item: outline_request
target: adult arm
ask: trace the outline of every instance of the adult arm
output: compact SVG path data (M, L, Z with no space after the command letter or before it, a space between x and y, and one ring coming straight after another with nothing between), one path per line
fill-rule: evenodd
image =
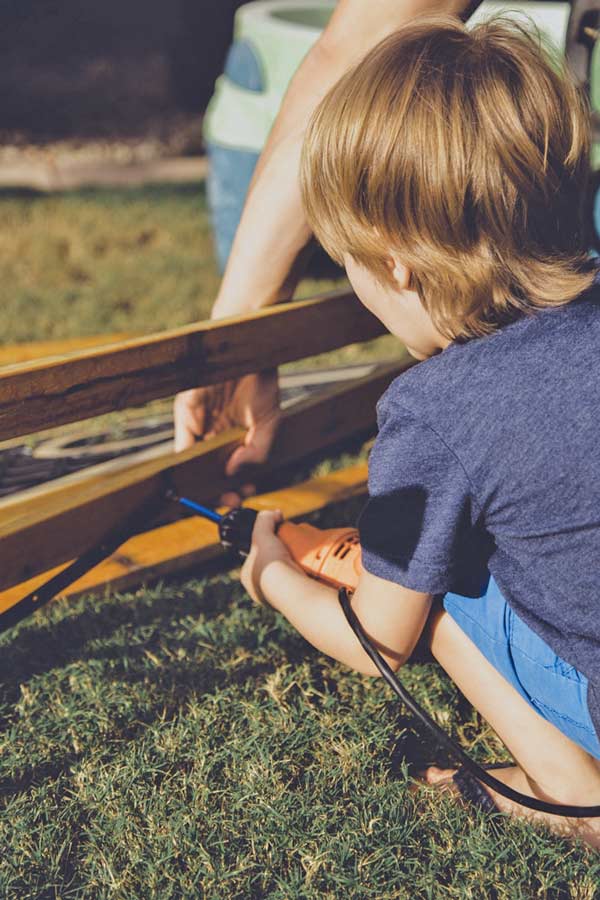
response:
M312 251L310 231L303 212L299 182L299 162L304 132L313 111L327 91L344 73L382 39L415 16L426 12L441 11L458 14L467 6L464 0L339 0L327 27L302 62L289 85L276 120L255 169L223 279L212 312L213 319L249 312L291 298ZM244 463L265 461L278 423L278 400L276 372L268 371L259 376L247 376L228 386L227 390L195 389L178 395L175 405L175 445L178 450L191 446L197 438L222 430L233 422L248 427L247 443L233 454L226 469L231 475Z
M278 115L256 166L230 256L213 310L213 316L220 317L251 311L291 297L302 272L296 264L312 235L305 218L301 200L298 173L303 136L312 113L322 98L344 73L382 39L418 14L435 9L459 13L464 4L453 0L339 0L328 25L300 65L287 90Z

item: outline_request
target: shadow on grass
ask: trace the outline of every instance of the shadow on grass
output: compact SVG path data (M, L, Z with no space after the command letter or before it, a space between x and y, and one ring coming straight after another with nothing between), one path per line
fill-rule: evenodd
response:
M4 644L0 661L3 702L12 706L20 697L20 685L33 677L72 663L99 660L109 663L110 681L123 681L129 684L147 683L153 674L160 679L160 691L149 704L135 710L134 718L116 715L112 718L110 733L106 735L101 757L110 758L115 746L137 741L150 725L159 719L163 722L176 719L190 698L213 693L228 686L239 686L273 671L273 662L256 660L251 657L231 670L226 668L219 656L198 660L195 656L199 641L198 634L173 634L177 624L200 613L205 621L218 618L235 602L230 585L212 583L203 591L171 585L169 595L160 595L141 606L104 604L98 609L88 609L59 621L37 621L17 628L12 642ZM0 795L5 801L37 784L68 774L71 767L89 754L89 745L78 751L73 750L0 780ZM128 622L136 629L138 641L140 632L151 629L147 637L133 646L89 647L90 642L110 640ZM175 642L186 659L169 659L167 664L148 673L148 653ZM2 733L11 728L11 713L2 722ZM255 649L256 639L248 632L247 649Z
M19 684L56 667L93 658L109 658L109 650L89 649L89 643L109 639L126 624L141 628L154 625L159 626L157 641L167 624L192 616L210 619L222 614L243 597L243 592L236 580L232 579L226 583L218 581L238 563L235 556L229 555L202 566L202 577L195 583L191 572L182 573L179 577L169 576L168 584L159 581L150 588L141 588L146 595L136 604L135 593L116 594L109 598L82 597L75 600L57 601L0 636L0 698L5 702L15 702L19 695ZM363 503L362 499L354 498L306 519L327 527L343 519L354 520ZM320 654L298 634L285 641L291 662L296 663L310 654L319 659ZM287 483L291 470L285 469L268 479L263 486L263 490L273 490ZM296 480L306 479L311 467L323 459L323 453L315 453L296 475ZM253 640L250 632L243 645L250 650ZM246 598L242 603L251 609L252 603ZM115 649L114 658L120 654Z
M132 595L123 595L123 602L118 604L119 596L95 606L96 600L83 597L76 601L80 611L68 613L56 622L53 617L61 613L51 607L7 632L1 641L0 668L0 683L4 701L9 701L17 698L17 692L10 696L10 688L16 689L20 683L62 665L98 657L98 651L88 651L87 646L90 641L108 640L124 625L130 623L136 627L164 624L193 615L214 616L225 611L232 599L220 590L201 591L181 585L173 579L166 593L155 596L150 603L146 600L139 604L131 601ZM155 595L162 588L160 583L151 590ZM202 596L202 605L199 609L199 596Z
M224 581L199 582L197 590L185 584L170 583L168 593L159 593L136 606L129 600L121 606L114 602L95 608L85 608L58 621L34 621L16 628L12 641L4 641L0 663L1 692L4 703L11 708L20 698L20 685L32 678L73 663L95 660L105 663L112 682L143 683L160 679L160 691L134 711L113 717L109 733L104 737L100 758L110 759L116 746L137 742L155 721L167 722L178 718L191 698L217 693L229 687L240 692L273 672L282 661L265 652L263 631L262 646L253 629L240 633L238 621L235 631L235 647L249 651L248 657L232 667L227 665L232 645L224 642L222 654L217 644L201 661L196 655L203 636L197 632L181 633L190 617L200 618L209 625L239 602L237 585ZM0 795L4 802L36 785L68 775L71 768L90 753L88 742L79 750L72 749L30 767L22 767L0 781ZM337 679L322 666L322 655L297 634L286 634L280 645L282 654L293 668L308 661L311 683L316 690L308 702L314 706L322 705L321 695L339 696ZM388 755L392 778L404 778L406 764L420 764L432 757L433 749L419 742L417 724L399 708L396 732L400 737L391 740ZM136 644L127 646L118 632L129 623L136 632ZM148 653L165 657L166 664L149 670ZM10 708L2 724L2 731L6 733L12 725L13 715ZM349 712L348 701L340 698L340 715ZM102 641L116 640L112 646L102 646ZM183 658L174 658L170 650L176 650ZM278 626L274 620L272 632L277 632Z
M136 710L134 720L113 718L110 734L105 736L102 749L96 759L110 761L114 755L116 745L123 754L127 745L137 742L154 722L167 723L176 719L191 697L211 693L230 684L239 684L258 677L272 670L272 665L265 663L255 663L250 660L247 664L238 666L234 672L227 672L211 661L172 662L167 669L160 669L161 683L161 692L154 703L141 710ZM0 799L5 802L35 785L67 775L76 763L89 756L90 747L86 745L79 751L74 750L31 767L22 769L17 775L0 779ZM140 647L135 654L128 654L127 662L111 668L111 677L117 680L121 675L129 684L148 681L148 672L132 668L144 655L144 647Z

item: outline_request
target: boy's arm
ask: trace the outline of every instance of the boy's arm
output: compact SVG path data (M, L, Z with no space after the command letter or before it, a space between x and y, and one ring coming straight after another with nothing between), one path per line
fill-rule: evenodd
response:
M280 612L316 648L363 674L378 676L379 672L365 653L347 622L338 600L337 590L308 577L294 562L274 531L280 518L274 513L260 513L255 526L252 549L242 571L242 581L253 598L259 602L266 602ZM364 572L352 599L352 606L367 634L392 668L396 671L410 656L427 620L432 600L432 595L411 590Z

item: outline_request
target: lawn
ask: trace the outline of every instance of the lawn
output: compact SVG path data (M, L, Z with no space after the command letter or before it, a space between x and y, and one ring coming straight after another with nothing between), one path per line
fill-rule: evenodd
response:
M374 898L544 898L590 900L600 895L600 865L596 854L525 825L466 811L432 792L409 793L409 769L441 758L382 683L351 673L316 652L274 612L253 606L232 574L213 570L126 594L58 602L0 638L0 699L1 707L0 896L17 900L67 898L182 898ZM85 192L53 197L7 195L0 204L3 238L0 269L5 289L5 340L29 341L114 331L141 332L180 324L206 314L217 285L202 193L192 188L156 188L140 191ZM424 658L405 667L401 677L428 711L482 762L502 758L500 743L433 663ZM356 504L328 512L320 521L340 525L356 516ZM334 359L391 353L388 340L364 350L352 349ZM303 294L319 285L303 284Z

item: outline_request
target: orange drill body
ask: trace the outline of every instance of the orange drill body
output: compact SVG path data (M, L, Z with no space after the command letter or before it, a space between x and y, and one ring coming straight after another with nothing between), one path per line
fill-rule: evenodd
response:
M362 571L361 550L358 530L350 527L323 530L306 523L297 524L283 521L276 532L292 556L308 575L338 588L345 587L351 592L356 588ZM217 523L222 544L245 556L250 552L254 527L258 512L249 507L238 507L221 514L192 500L171 495L176 500L200 515Z
M351 591L355 590L362 570L361 553L358 531L354 528L320 529L305 523L297 524L285 522L278 528L278 535L294 559L304 570L307 574L337 588L344 586Z

